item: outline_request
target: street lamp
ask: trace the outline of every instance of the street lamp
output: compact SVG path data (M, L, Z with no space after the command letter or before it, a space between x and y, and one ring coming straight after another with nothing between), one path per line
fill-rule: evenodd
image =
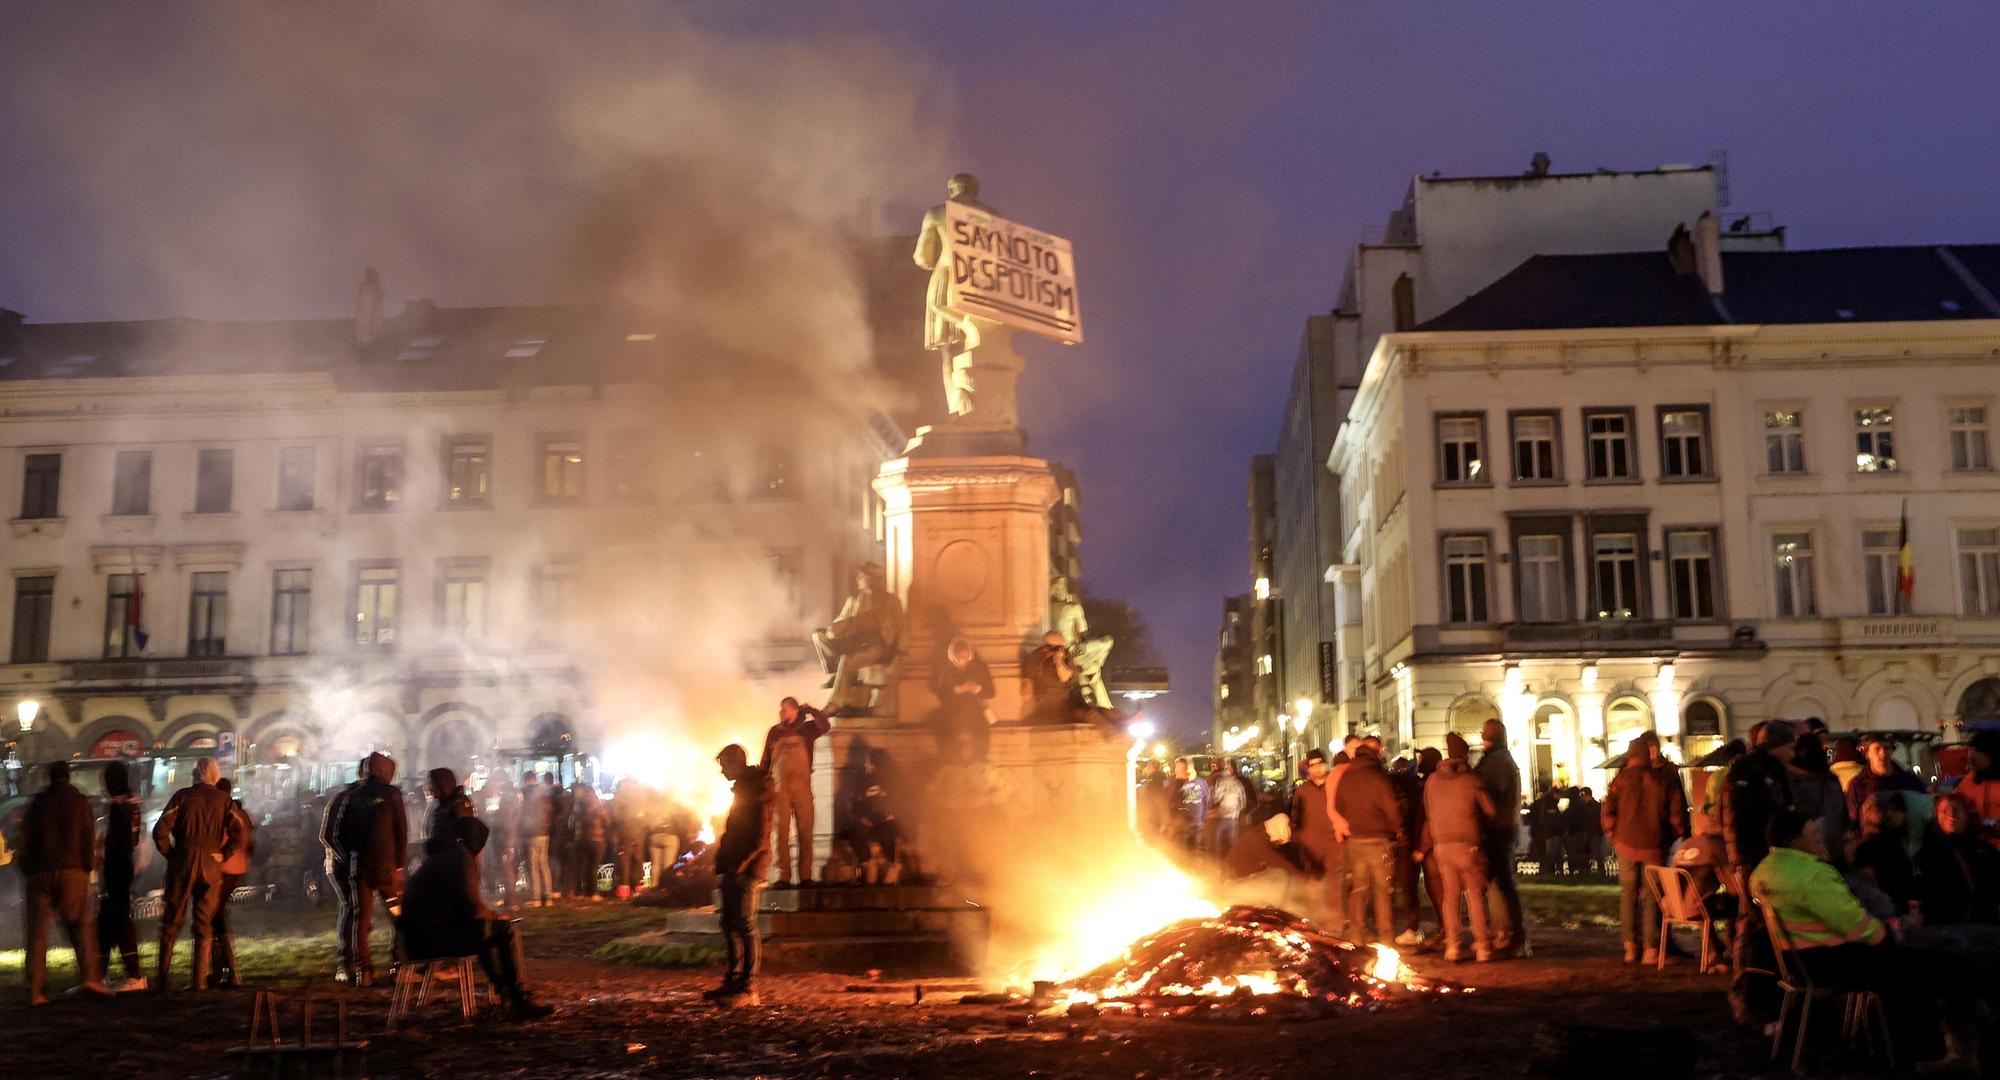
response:
M41 707L39 702L33 699L23 699L17 704L16 713L21 731L26 734L31 732L40 713Z

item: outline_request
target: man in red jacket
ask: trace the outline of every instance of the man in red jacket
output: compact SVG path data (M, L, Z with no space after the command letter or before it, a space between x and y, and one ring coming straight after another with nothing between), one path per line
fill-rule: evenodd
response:
M1659 915L1653 893L1645 885L1646 867L1666 866L1671 847L1688 833L1687 801L1675 766L1663 756L1657 734L1648 731L1631 741L1624 765L1610 785L1600 811L1603 827L1619 856L1621 896L1620 907L1625 963L1658 961Z
M48 786L29 803L23 823L24 844L18 866L24 877L27 926L26 970L29 1005L45 1004L46 955L52 918L60 918L75 955L84 991L96 997L113 997L100 980L94 920L90 902L90 876L95 863L95 822L88 799L70 783L68 762L47 765Z

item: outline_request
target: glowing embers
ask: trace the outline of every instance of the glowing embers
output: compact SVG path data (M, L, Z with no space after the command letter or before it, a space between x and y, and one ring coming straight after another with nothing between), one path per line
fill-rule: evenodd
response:
M1119 1010L1178 1015L1219 1012L1226 1016L1297 1018L1323 1016L1350 1009L1374 1009L1467 990L1421 978L1406 968L1396 950L1385 945L1362 946L1335 938L1281 909L1237 906L1217 917L1183 920L1137 940L1119 958L1058 988L1047 1002L1052 1010L1093 1011Z

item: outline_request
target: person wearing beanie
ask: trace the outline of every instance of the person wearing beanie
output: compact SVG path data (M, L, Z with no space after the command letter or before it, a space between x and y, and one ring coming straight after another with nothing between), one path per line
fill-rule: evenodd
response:
M1487 826L1484 850L1486 873L1501 899L1506 924L1495 929L1495 951L1503 955L1524 956L1529 954L1523 910L1516 879L1515 855L1519 838L1522 803L1520 770L1508 747L1506 727L1498 718L1486 720L1481 729L1482 753L1474 771L1493 803L1493 812Z
M1446 753L1437 768L1423 784L1424 826L1417 856L1439 885L1437 906L1442 926L1446 961L1457 962L1462 958L1462 928L1459 898L1463 895L1473 934L1474 956L1479 963L1488 961L1494 956L1487 901L1488 878L1484 847L1495 826L1496 806L1485 785L1469 766L1470 748L1462 736L1453 731L1446 736Z
M1751 728L1752 751L1733 762L1722 777L1722 814L1725 845L1733 883L1748 882L1754 870L1770 851L1767 835L1772 819L1794 806L1786 767L1797 751L1794 727L1783 721L1765 721ZM1775 981L1764 973L1776 969L1770 957L1770 942L1762 913L1751 904L1740 905L1732 946L1732 983L1729 999L1737 1021L1759 1028L1766 1018L1775 1018Z
M228 795L215 786L221 775L213 759L203 757L194 768L193 783L172 795L150 834L157 850L166 860L155 991L167 991L174 945L184 920L192 911L194 946L191 961L191 990L205 991L212 954L213 923L222 898L223 866L246 841Z
M1971 737L1968 758L1968 773L1955 789L1955 793L1963 797L1971 814L1971 831L1982 836L1989 843L2000 847L2000 731L1981 730Z

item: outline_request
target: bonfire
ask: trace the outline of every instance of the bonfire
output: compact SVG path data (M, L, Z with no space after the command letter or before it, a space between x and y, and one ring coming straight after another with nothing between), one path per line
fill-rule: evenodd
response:
M1053 989L1044 999L1049 1010L1077 1013L1108 1010L1177 1014L1222 1012L1231 1015L1296 1017L1328 1015L1343 1010L1381 1008L1465 989L1417 976L1404 965L1396 951L1385 945L1361 946L1324 933L1305 920L1279 909L1237 906L1216 917L1185 919L1140 938L1115 960Z

